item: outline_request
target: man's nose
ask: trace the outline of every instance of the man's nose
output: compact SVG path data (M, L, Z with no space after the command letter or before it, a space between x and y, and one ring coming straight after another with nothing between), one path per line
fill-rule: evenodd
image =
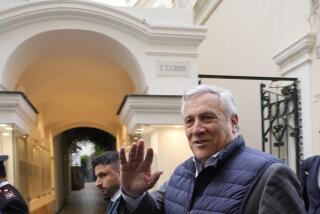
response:
M99 188L101 187L101 182L99 178L97 178L95 183L96 187L100 187Z
M195 120L195 121L192 128L191 133L194 134L200 134L205 130L201 121L199 120Z

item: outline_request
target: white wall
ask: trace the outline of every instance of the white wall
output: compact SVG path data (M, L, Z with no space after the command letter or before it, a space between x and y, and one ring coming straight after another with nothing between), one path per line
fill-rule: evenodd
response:
M199 70L201 74L247 75L274 76L279 76L276 65L273 62L272 57L280 50L306 34L309 30L308 18L309 8L309 2L298 0L250 0L242 1L224 0L214 12L205 24L208 28L208 34L206 38L199 48Z
M241 1L223 0L205 24L208 28L208 36L199 47L199 74L227 75L248 76L281 76L281 68L274 62L273 57L278 53L310 32L310 26L308 20L310 13L310 8L309 1L291 0L253 0ZM261 147L261 121L259 87L255 86L249 81L237 80L209 80L212 82L230 89L236 96L239 103L240 117L240 132L244 135L248 145L258 148ZM304 98L305 102L303 110L306 116L310 113L310 99ZM310 129L310 117L307 117L304 125ZM310 132L306 132L306 143L310 144ZM286 76L295 77L300 77L301 73L297 72ZM307 87L303 88L305 94L310 93ZM303 76L305 68L301 68ZM310 152L311 145L306 150Z
M320 65L320 17L319 13L320 9L318 7L315 14L311 17L312 31L315 32L316 36L316 45L313 56L314 58L312 62L312 73L310 73L310 84L311 96L310 98L312 102L311 110L312 112L312 118L315 118L311 120L312 124L312 138L314 142L312 148L311 147L312 152L311 154L313 155L320 154L320 120L317 118L320 118L320 86L319 82L320 78L320 71L319 73ZM320 3L317 1L319 3L315 3L319 5Z
M183 127L177 128L173 126L163 126L155 128L153 132L152 131L148 137L144 136L147 148L149 146L154 149L154 159L153 170L161 170L164 172L161 176L158 182L158 186L169 179L173 172L176 167L188 158L192 156L192 153L189 146Z

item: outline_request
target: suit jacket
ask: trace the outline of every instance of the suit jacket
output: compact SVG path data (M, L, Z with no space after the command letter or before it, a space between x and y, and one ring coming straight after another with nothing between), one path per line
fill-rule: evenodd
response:
M303 192L303 196L306 206L308 214L320 214L320 188L318 178L320 170L320 155L316 155L308 158L303 161L301 166L300 169L299 178L302 185Z
M306 212L305 206L302 198L301 187L299 182L296 176L293 171L289 168L282 164L275 163L270 166L264 173L253 190L248 196L248 199L245 201L244 208L245 206L244 213L249 213L270 214L268 213L279 214L285 213L292 214L305 214Z

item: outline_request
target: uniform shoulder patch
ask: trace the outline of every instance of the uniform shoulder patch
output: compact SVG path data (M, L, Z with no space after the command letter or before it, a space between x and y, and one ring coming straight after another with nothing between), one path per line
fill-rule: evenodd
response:
M3 192L4 197L8 200L12 198L15 198L16 196L13 191L6 189L5 189L1 192Z

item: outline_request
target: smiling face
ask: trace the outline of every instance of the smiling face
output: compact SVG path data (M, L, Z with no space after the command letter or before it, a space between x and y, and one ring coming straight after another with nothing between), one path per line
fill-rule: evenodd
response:
M119 190L120 186L120 174L119 170L114 169L114 167L110 164L99 164L95 166L96 185L104 194L106 198L112 198L117 191Z
M233 115L231 118L227 118L221 106L221 102L218 95L211 93L203 93L189 98L185 103L185 107L183 112L183 116L185 124L185 129L186 133L189 143L189 145L195 157L204 165L209 158L228 144L237 136L237 130L238 120L237 115Z

